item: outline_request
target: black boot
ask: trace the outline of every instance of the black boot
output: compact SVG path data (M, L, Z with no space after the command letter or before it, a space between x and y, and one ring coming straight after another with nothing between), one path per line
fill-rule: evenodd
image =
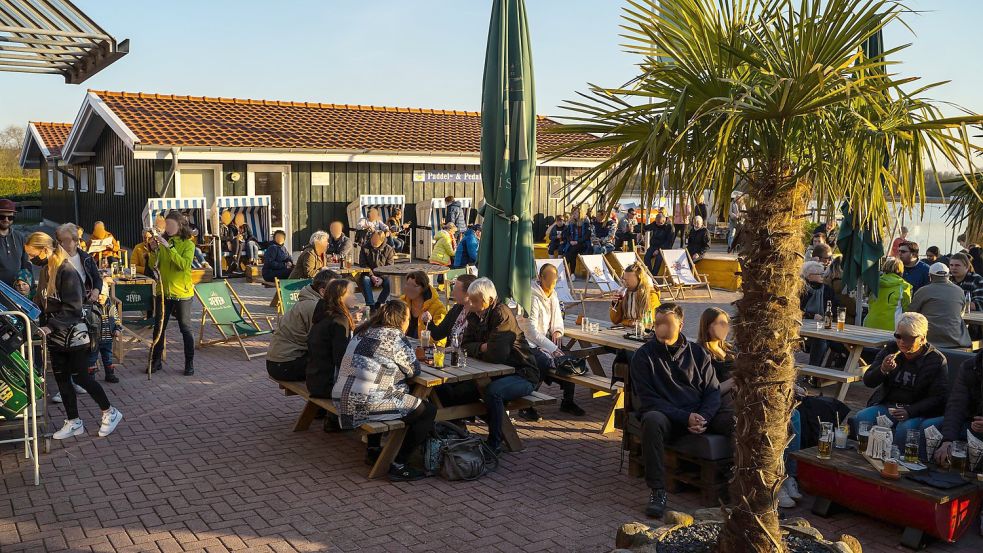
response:
M108 383L119 383L119 378L115 374L115 367L112 365L110 365L105 368L105 373L104 380Z
M653 518L662 518L666 509L667 501L666 491L663 489L652 490L652 492L648 504L645 510L646 515Z
M192 362L186 362L185 365L184 372L184 376L191 376L195 374L195 370Z

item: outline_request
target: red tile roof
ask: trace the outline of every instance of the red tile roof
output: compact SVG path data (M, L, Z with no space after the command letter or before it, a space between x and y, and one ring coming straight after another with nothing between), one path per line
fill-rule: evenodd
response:
M43 142L43 147L47 148L50 155L56 156L60 156L62 147L63 147L71 130L72 124L68 123L42 122L31 122Z
M141 145L353 151L366 150L393 152L466 153L478 154L480 150L480 113L467 111L386 107L188 96L122 92L90 91L98 96L137 137ZM541 156L572 140L570 136L544 133L543 129L558 123L541 116L538 120L538 145ZM580 154L575 157L595 158L604 156Z

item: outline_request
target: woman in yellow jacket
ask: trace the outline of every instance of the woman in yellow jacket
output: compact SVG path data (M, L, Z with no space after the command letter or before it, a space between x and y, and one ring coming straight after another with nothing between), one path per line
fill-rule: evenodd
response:
M453 236L455 235L457 229L454 225L448 223L443 226L443 229L436 234L435 240L429 260L431 263L450 267L454 259L456 247Z
M438 291L430 283L427 273L420 271L410 272L406 277L401 298L410 308L410 325L405 334L412 338L419 338L419 328L426 328L427 324L421 320L422 313L429 313L428 322L432 320L435 325L439 325L446 315L446 308L440 299ZM439 341L436 343L443 345L444 341Z
M622 325L626 327L633 327L636 321L654 320L655 309L661 304L659 296L653 285L652 281L644 267L638 263L634 263L625 270L623 277L625 285L619 298L613 301L610 310L610 318L612 323Z

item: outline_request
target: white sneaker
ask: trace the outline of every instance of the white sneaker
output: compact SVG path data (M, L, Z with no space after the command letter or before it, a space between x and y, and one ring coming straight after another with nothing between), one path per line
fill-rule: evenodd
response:
M778 496L778 503L779 507L788 509L796 507L796 503L789 495L784 485L779 489Z
M64 425L60 430L54 433L52 437L57 440L66 439L70 437L77 436L85 434L84 424L81 419L77 418L72 420L65 420Z
M83 388L77 384L73 384L76 393L79 394L87 394L88 392Z
M113 432L123 417L122 413L112 406L108 411L104 412L102 416L100 428L98 434L101 437L105 437Z
M803 497L798 487L796 479L793 477L789 477L784 481L784 486L789 496L794 500L801 500Z
M60 392L58 392L51 396L51 402L54 403L62 403L62 398Z

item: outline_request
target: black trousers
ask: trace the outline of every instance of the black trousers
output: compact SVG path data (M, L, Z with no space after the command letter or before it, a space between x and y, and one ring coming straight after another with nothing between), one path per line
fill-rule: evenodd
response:
M153 350L152 360L154 364L160 363L162 358L166 329L171 315L176 316L183 341L185 368L193 367L194 353L195 348L194 339L191 329L191 310L192 298L181 299L167 298L164 302L163 317L158 317L156 323L160 338Z
M554 368L554 364L552 356L541 349L534 346L531 350L535 359L540 376L540 383L544 382L548 384L556 383L561 389L563 393L563 402L570 402L574 400L575 386L572 382L561 380L553 380L550 375ZM536 389L540 387L537 384Z
M665 488L664 475L664 450L665 444L686 434L688 430L684 426L674 423L665 415L658 411L650 411L640 415L642 426L642 442L643 458L645 466L645 480L650 489L656 490ZM723 407L718 412L707 424L707 433L729 436L733 433L734 425L734 412Z
M85 389L103 411L110 409L110 403L105 392L99 383L94 380L88 372L88 364L89 352L87 348L83 348L73 351L56 351L49 348L51 363L57 386L62 398L68 420L79 418L77 403L77 395L72 382Z
M405 463L412 453L423 444L433 431L437 408L430 402L423 400L417 409L402 419L406 427L406 435L399 451L395 457L395 463ZM372 434L367 437L367 447L380 447L382 434Z
M306 370L308 362L308 358L306 354L299 358L285 362L274 362L267 359L266 365L269 376L277 380L290 381L306 381Z

